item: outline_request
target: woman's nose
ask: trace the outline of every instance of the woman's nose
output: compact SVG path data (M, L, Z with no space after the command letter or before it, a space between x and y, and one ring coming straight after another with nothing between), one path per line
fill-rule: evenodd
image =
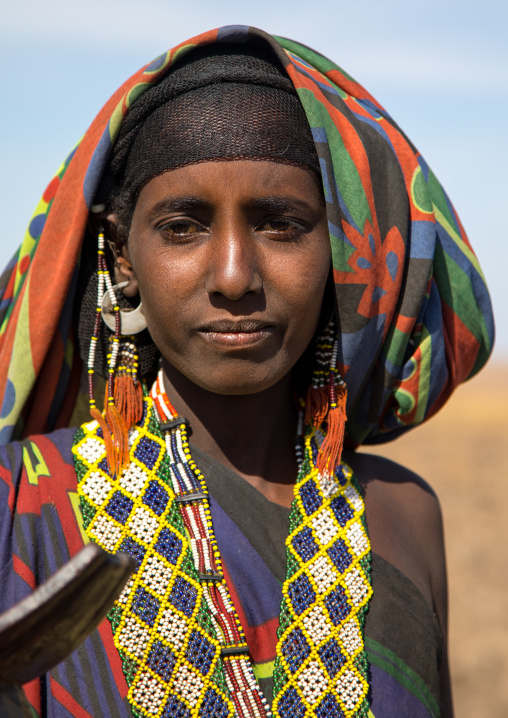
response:
M262 275L260 270L258 252L256 251L255 240L250 236L248 231L242 231L236 227L226 232L216 233L210 245L209 270L207 276L207 284L206 288L209 294L219 294L232 300L237 300L248 293L259 294L263 286Z

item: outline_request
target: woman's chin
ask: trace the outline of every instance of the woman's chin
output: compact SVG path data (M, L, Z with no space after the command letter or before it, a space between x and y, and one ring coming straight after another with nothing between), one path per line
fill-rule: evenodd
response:
M193 371L188 365L181 370L177 365L164 361L163 366L165 375L177 390L195 389L218 395L229 396L244 396L262 393L269 390L283 381L290 376L291 368L274 367L271 371L267 371L268 367L264 364L254 364L247 366L222 367L218 366L205 368Z

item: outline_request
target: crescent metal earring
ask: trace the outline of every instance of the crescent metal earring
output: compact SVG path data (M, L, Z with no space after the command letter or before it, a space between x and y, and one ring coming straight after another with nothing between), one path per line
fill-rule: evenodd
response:
M135 309L128 311L119 310L115 311L111 296L111 290L116 297L116 291L122 289L128 285L128 280L113 286L105 291L102 299L101 310L102 319L109 329L115 332L116 326L116 314L118 313L120 317L120 335L132 335L142 332L146 327L146 322L141 301Z

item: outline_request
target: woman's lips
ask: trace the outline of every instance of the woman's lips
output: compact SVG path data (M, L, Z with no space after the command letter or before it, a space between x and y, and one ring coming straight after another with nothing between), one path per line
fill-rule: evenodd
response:
M267 339L273 332L273 326L266 323L249 320L235 322L219 320L211 323L199 329L200 333L206 341L216 345L231 348L240 348L249 347L259 343Z

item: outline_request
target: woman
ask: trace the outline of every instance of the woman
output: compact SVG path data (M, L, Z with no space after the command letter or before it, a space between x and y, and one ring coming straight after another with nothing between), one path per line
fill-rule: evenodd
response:
M400 466L352 451L362 443L388 440L435 413L459 382L480 370L492 345L492 317L483 278L454 210L427 165L376 101L332 63L305 47L241 26L206 33L164 55L132 78L111 99L46 192L31 227L38 240L27 239L4 286L2 487L12 516L1 522L6 568L5 608L18 600L88 541L135 556L139 568L109 617L72 657L26 691L38 715L241 716L409 716L452 716L446 653L446 577L439 505L427 484ZM87 366L92 421L83 417L77 390L83 361ZM107 378L104 411L98 402L96 372ZM8 441L33 434L46 434L15 444Z

